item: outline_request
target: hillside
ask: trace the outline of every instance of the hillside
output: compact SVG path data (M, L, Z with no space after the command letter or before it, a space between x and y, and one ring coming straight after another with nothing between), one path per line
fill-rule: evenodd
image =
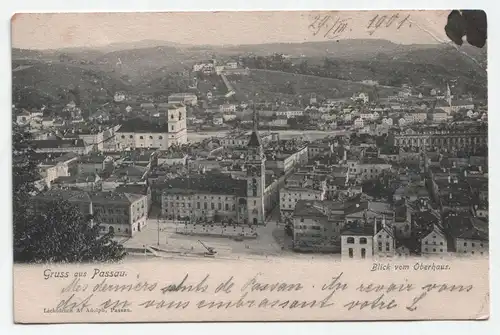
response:
M221 55L251 54L261 56L271 55L275 53L286 54L295 57L322 57L368 59L375 56L382 51L388 53L399 51L406 52L418 49L429 49L438 48L439 46L435 44L423 45L404 45L396 44L386 40L374 39L357 39L355 40L345 40L317 42L291 43L278 43L251 45L217 46L207 46L193 47L186 50L188 51Z
M482 96L486 96L486 50L464 45L457 50L447 45L400 45L384 40L368 39L297 43L284 43L230 46L189 46L160 41L145 41L111 45L92 49L32 50L12 49L14 93L24 91L36 101L68 99L68 92L79 86L81 99L89 100L92 95L103 101L110 100L113 91L131 89L135 93L162 95L185 89L189 84L181 73L185 69L190 69L195 62L214 57L224 60L231 56L243 56L244 66L254 69L281 71L287 73L280 75L253 71L250 78L231 78L242 95L252 91L260 91L264 94L291 95L325 92L328 96L348 95L363 88L358 82L369 78L387 86L399 86L404 83L441 87L447 82L456 82L453 90L458 93L471 91ZM283 68L282 60L277 63L265 61L275 53L291 55L288 66ZM19 94L14 94L14 101L21 99ZM316 77L302 77L293 75L312 75Z
M320 98L337 98L350 97L355 93L366 92L371 95L375 94L375 89L371 86L349 81L331 78L324 78L315 76L289 73L277 71L263 70L255 69L251 71L249 76L228 76L228 78L233 85L237 93L236 97L240 99L244 99L248 96L252 96L257 93L259 98L263 100L276 98L279 97L283 99L291 100L300 99L300 95L304 99L308 99L311 93L315 93ZM382 95L388 95L397 93L397 88L383 87L379 87L377 94Z
M182 64L187 58L185 54L180 50L174 47L162 46L151 48L143 48L127 50L116 51L105 54L94 61L99 64L107 64L114 67L118 71L123 74L129 76L133 81L152 73L163 67L182 68Z
M29 65L23 64L22 68L12 72L13 90L13 103L31 106L39 106L42 104L74 101L83 104L98 101L104 102L112 100L115 90L128 90L128 85L111 73L68 64L53 62L55 63L33 62ZM12 67L17 68L17 64L14 62Z

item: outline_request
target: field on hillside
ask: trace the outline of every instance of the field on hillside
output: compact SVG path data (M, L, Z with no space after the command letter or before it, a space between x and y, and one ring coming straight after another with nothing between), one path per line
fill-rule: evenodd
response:
M302 96L307 99L314 92L318 98L339 98L350 97L355 93L363 92L372 94L375 89L371 86L342 80L274 71L260 70L251 70L250 76L232 76L228 78L234 86L237 92L237 96L241 96L252 95L256 93L263 99L272 99L278 97L282 99L293 99ZM379 96L384 96L394 94L398 91L393 88L388 88L378 87L378 92Z
M51 63L37 62L32 62L31 64L23 63L20 68L21 63L14 62L13 67L15 71L12 72L13 92L13 103L22 105L22 107L38 107L44 104L73 100L77 103L86 103L90 101L112 101L115 92L121 90L127 90L128 86L116 73L101 71L96 68L92 68L55 62Z

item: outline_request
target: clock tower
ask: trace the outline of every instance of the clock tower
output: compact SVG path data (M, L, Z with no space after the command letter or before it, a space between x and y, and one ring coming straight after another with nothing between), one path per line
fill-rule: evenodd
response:
M247 174L246 178L247 182L247 201L248 223L254 225L263 225L265 221L264 194L266 184L265 183L265 156L261 140L258 129L258 120L257 113L254 105L253 116L253 129L247 146L247 150L244 162Z

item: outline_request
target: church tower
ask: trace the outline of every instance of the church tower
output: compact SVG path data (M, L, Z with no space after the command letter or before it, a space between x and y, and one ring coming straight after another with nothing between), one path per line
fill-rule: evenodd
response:
M447 88L446 97L445 97L447 102L450 107L452 106L452 97L451 90L448 83L447 84Z
M253 117L253 129L247 147L247 151L245 159L245 165L247 173L247 199L248 221L249 224L258 225L256 224L263 225L265 221L264 194L266 184L265 183L265 156L261 140L258 129L258 119L254 104Z

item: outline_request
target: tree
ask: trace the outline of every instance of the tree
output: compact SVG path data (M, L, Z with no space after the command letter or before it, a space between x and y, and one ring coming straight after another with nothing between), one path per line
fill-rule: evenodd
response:
M12 149L13 157L13 224L14 246L15 250L21 247L17 243L21 241L25 227L29 221L28 214L28 209L29 199L31 195L35 190L34 182L39 179L39 175L34 157L35 153L31 145L32 136L27 129L13 123Z
M126 255L123 246L112 240L113 234L109 233L101 236L99 223L91 224L91 220L99 222L98 212L94 217L86 216L76 207L66 201L59 201L48 204L46 210L40 213L33 211L32 202L32 195L38 191L33 183L39 179L38 166L32 144L32 137L26 128L17 125L13 125L12 149L13 153L13 217L14 245L14 261L22 263L61 262L118 261Z
M30 224L26 226L21 243L22 247L17 254L17 261L37 263L44 262L70 262L113 261L120 260L126 255L123 246L112 239L113 232L100 236L100 224L91 224L91 219L98 221L98 214L96 217L84 216L78 208L67 201L52 202L42 213L32 214Z

